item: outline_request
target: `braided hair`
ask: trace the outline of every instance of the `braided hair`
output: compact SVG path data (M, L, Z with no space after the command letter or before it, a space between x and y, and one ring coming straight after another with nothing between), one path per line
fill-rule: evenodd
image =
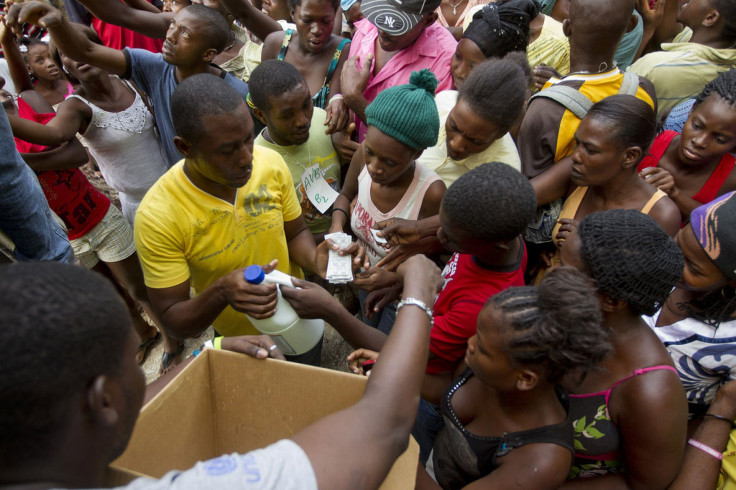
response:
M732 69L728 71L720 73L717 77L706 85L700 94L697 95L693 108L703 103L706 99L712 95L716 95L733 106L736 106L736 69Z
M683 272L684 262L682 253L672 238L665 233L653 218L636 210L613 209L589 214L579 224L577 230L581 244L581 255L597 285L599 291L614 299L626 302L634 314L653 315L664 303Z
M586 275L569 267L561 267L548 273L537 287L531 286L509 288L493 296L487 303L503 315L506 330L505 335L508 341L506 352L513 364L540 367L544 369L546 381L552 384L558 383L564 375L577 368L589 369L599 363L610 351L609 334L602 324L602 314L594 285Z

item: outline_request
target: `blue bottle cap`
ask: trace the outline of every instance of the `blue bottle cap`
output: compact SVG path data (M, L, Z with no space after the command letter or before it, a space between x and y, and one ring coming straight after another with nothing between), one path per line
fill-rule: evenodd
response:
M248 283L255 284L259 284L265 279L265 274L262 268L258 265L250 265L244 272L244 278Z

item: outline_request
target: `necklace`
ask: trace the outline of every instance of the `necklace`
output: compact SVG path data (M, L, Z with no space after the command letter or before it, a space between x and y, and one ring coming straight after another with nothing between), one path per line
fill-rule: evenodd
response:
M223 51L229 51L234 45L236 41L236 38L233 36L232 42L227 46L225 48Z
M448 0L448 3L451 8L452 6L453 11L453 15L457 15L457 7L459 7L463 2L464 4L465 0L459 0L458 3L454 4Z

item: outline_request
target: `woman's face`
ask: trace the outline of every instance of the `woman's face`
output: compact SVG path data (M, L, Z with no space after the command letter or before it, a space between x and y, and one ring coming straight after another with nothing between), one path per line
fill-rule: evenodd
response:
M577 186L601 186L611 181L624 170L623 164L626 149L616 141L612 134L611 123L594 117L585 117L581 122L575 135L575 148L571 156L572 160L572 170L571 175L573 183Z
M413 150L408 146L385 134L374 126L369 126L367 131L365 140L363 144L364 160L367 170L373 182L382 185L390 185L402 177L408 171L412 171L414 162L420 152Z
M297 5L291 13L299 36L299 42L305 50L312 53L316 53L322 51L326 44L330 39L334 24L336 12L329 1L323 0L302 0L301 5Z
M291 21L290 9L287 0L263 0L262 7L262 11L271 18L276 21L281 20Z
M27 57L28 68L37 78L47 80L58 80L62 75L59 67L50 55L48 46L41 44L34 44L28 48Z
M466 351L465 362L471 369L476 377L485 384L500 391L510 391L514 389L517 371L506 351L508 342L504 333L506 329L503 314L495 309L493 305L489 304L483 308L478 317L476 334L468 340L468 347Z
M505 133L495 124L477 115L461 97L449 114L445 123L447 155L454 160L462 160L484 151Z
M461 38L457 45L456 50L451 60L451 72L455 89L459 90L465 80L476 65L486 60L485 56L478 46L472 41L466 38Z
M675 237L676 242L682 251L685 263L682 281L686 286L688 290L707 292L721 287L726 284L727 278L710 258L702 247L691 225L689 223L679 231Z
M693 108L683 128L679 148L678 156L682 163L689 166L698 166L707 165L719 158L724 154L732 151L736 145L736 109L730 104L719 96L714 94L708 97L700 104Z

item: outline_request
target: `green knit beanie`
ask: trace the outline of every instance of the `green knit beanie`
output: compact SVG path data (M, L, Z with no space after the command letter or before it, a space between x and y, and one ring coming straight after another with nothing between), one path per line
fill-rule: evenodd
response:
M379 93L371 104L367 107L365 112L368 125L374 126L385 134L405 144L414 150L423 150L436 144L439 132L439 117L434 98L435 91L438 84L437 78L428 68L412 73L408 84L391 87Z

